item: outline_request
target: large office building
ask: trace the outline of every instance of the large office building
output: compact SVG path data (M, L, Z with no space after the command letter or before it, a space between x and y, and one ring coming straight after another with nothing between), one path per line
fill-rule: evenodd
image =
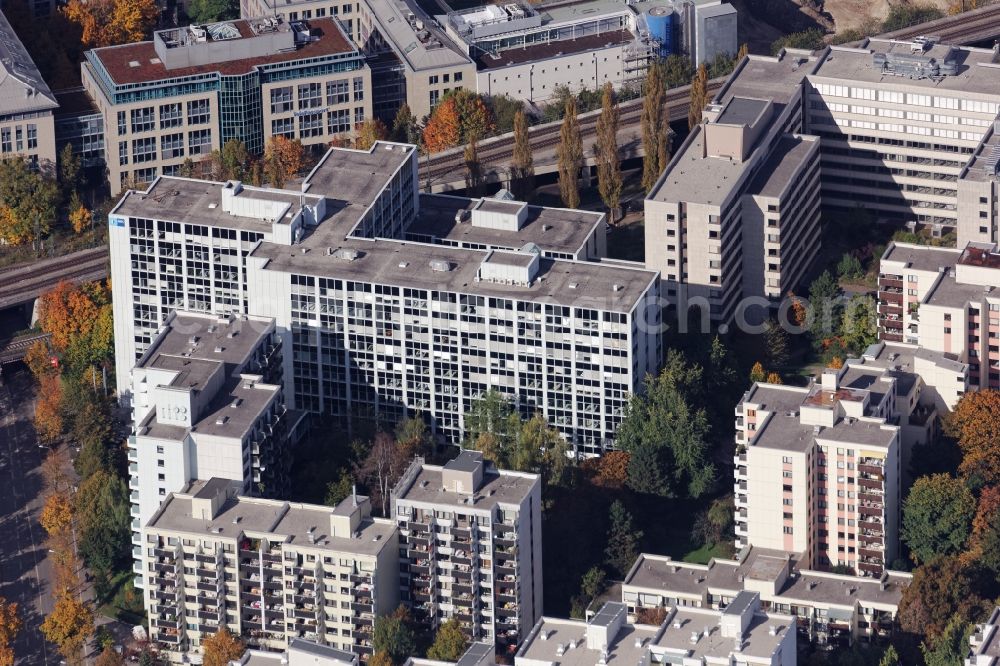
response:
M457 618L471 640L495 644L499 652L512 653L541 615L543 587L542 583L541 480L537 474L496 470L475 451L465 451L443 466L426 465L418 457L406 471L392 492L392 511L400 532L400 582L403 602L412 609L415 618L433 630L449 618Z
M635 621L662 608L722 609L731 607L741 594L752 593L759 595L761 606L765 611L793 617L799 638L804 643L847 646L857 641L876 641L888 639L894 631L901 597L912 578L908 573L887 571L875 578L835 574L807 569L798 559L784 552L748 547L741 550L734 559L713 559L706 565L676 561L664 556L641 554L625 578L621 587L622 601L628 609L629 619Z
M240 496L240 484L220 477L193 483L182 492L172 493L142 529L142 556L145 604L150 618L150 635L173 661L190 663L190 656L199 654L202 641L226 625L252 648L275 650L300 647L296 638L368 657L372 652L374 618L392 612L398 601L397 532L392 520L371 518L369 498L351 496L333 508Z
M23 155L33 164L50 171L54 172L57 152L55 130L54 111L59 105L25 48L4 15L0 11L0 159Z
M279 136L300 140L305 145L329 143L333 138L347 135L372 114L371 71L337 20L328 18L305 21L286 21L272 17L156 31L151 41L88 50L82 69L83 85L103 117L105 157L112 193L134 184L150 183L160 175L176 175L187 160L199 161L230 140L242 140L250 154L262 154L270 137Z
M849 364L840 369L824 371L821 382L805 388L755 383L736 408L737 449L735 459L736 548L749 546L795 553L803 565L811 568L848 567L861 575L878 577L898 555L902 444L896 411L900 381L890 372ZM908 382L909 393L916 389Z
M331 149L298 192L162 177L144 191L128 193L110 215L118 382L126 399L130 371L172 309L273 318L282 344L286 402L290 408L328 414L349 425L352 418L380 416L385 422L421 412L436 433L454 442L461 438L464 416L478 397L493 388L510 397L525 415L541 412L580 454L597 454L611 446L629 394L640 389L646 373L655 372L662 351L657 274L628 263L598 260L604 250L603 214L534 207L505 196L478 199L418 195L414 147L380 142L367 151Z
M290 21L329 18L338 20L366 59L372 73L373 86L372 93L373 113L390 125L399 107L405 102L418 120L426 116L448 91L464 88L476 90L476 67L472 60L446 36L444 31L414 3L398 0L295 0L291 2L272 0L241 0L240 7L242 17L274 16Z
M646 264L660 272L666 301L683 309L697 305L715 321L726 322L733 318L743 297L754 296L761 305L782 297L803 279L820 247L820 141L802 134L802 91L794 84L817 60L806 52L784 51L774 58L753 56L744 60L705 113L705 121L693 129L645 199Z
M542 617L515 655L514 666L543 666L553 664L580 666L605 666L609 664L683 664L687 666L706 666L722 664L745 664L749 666L795 666L797 662L795 617L763 609L760 594L742 590L725 609L671 605L663 608L663 619L656 625L630 622L626 605L618 602L607 602L586 621Z
M747 203L754 193L748 188L758 170L775 182L792 184L807 198L820 189L822 208L842 213L861 206L879 219L926 224L937 234L956 229L960 248L969 242L997 243L997 144L994 123L1000 104L997 50L950 46L923 37L908 41L870 39L860 47L832 46L815 55L787 49L774 58L751 56L739 64L706 113L705 120L678 151L647 199L647 265L662 272L667 299L682 308L709 305L713 321L730 321L740 296L782 297L803 276L818 247L818 237L809 233L810 225L798 223L799 233L787 233L774 213L810 211L805 198L790 206L785 201L761 201L746 218ZM790 135L800 141L819 139L818 161L802 158L804 147L783 157L778 148ZM762 254L758 230L760 217L765 223ZM713 140L712 135L728 137L725 142ZM760 114L767 104L774 110Z
M170 313L160 333L135 365L131 374L133 433L128 439L133 545L139 547L139 532L171 492L180 491L194 480L219 477L237 481L242 493L263 493L278 497L287 490L289 460L285 445L296 438L302 415L286 409L282 390L280 341L272 321L244 316L217 317L201 313Z

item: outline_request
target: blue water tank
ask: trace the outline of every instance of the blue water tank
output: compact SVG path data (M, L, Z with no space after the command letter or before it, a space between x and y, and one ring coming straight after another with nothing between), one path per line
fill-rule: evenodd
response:
M665 57L675 53L675 42L674 35L676 27L677 18L671 6L659 6L651 9L646 13L646 21L651 38L659 41L661 45L660 56Z

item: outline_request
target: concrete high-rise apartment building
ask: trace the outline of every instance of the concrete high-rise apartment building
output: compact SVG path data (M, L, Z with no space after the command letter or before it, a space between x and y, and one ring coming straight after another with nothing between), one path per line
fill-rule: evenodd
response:
M194 482L182 492L172 493L142 530L142 555L145 605L150 617L150 635L174 662L187 661L190 654L199 654L202 640L226 625L252 648L284 651L297 638L370 657L375 616L392 612L398 601L397 531L391 520L371 518L369 498L350 496L334 508L240 496L240 484L223 478Z
M881 258L879 281L879 336L886 343L906 350L922 364L921 376L937 391L939 406L952 410L963 394L971 390L1000 388L1000 254L995 244L971 242L960 249L921 246L899 243L891 243Z
M801 91L794 83L816 60L805 52L784 51L775 58L752 56L742 63L705 112L705 121L693 129L645 200L646 264L661 273L666 301L683 309L699 303L714 321L727 322L734 316L741 298L753 295L762 306L796 288L819 250L820 141L800 134L802 124Z
M139 532L171 492L180 491L194 480L218 477L236 481L243 493L281 494L287 490L289 460L286 450L287 441L295 439L302 414L287 411L282 389L280 339L271 320L245 316L218 317L209 314L171 312L164 326L131 371L133 433L128 439L133 547L140 547Z
M352 133L357 124L372 116L371 72L338 21L330 18L288 22L275 18L260 18L157 31L151 41L88 50L82 69L83 85L103 116L105 154L112 194L132 184L150 183L159 175L176 175L187 158L197 162L232 139L241 140L251 154L262 154L270 137L279 136L301 140L303 144L327 144L334 138Z
M333 148L307 178L300 192L164 177L142 192L129 192L109 215L113 273L118 383L126 400L131 366L141 356L172 309L273 318L281 343L286 405L290 408L332 415L343 422L378 415L385 421L420 412L428 418L434 433L458 442L465 414L480 395L494 388L512 399L525 416L540 411L581 454L598 454L611 445L629 394L641 389L643 376L656 370L661 351L657 274L626 263L599 260L605 250L603 214L530 206L505 196L480 199L422 196L418 194L414 147L380 142L367 152Z
M736 548L751 546L794 553L804 567L816 568L847 566L862 575L879 577L898 553L902 444L900 427L895 424L897 379L882 371L849 364L840 369L824 371L822 382L806 388L755 383L736 408L737 450L735 458Z
M875 578L836 574L808 569L795 557L785 552L745 546L733 559L712 558L707 565L688 563L653 554L641 554L626 576L621 587L622 602L627 606L629 620L636 621L647 612L663 607L706 609L728 608L741 594L751 593L759 595L761 607L768 612L794 616L799 640L806 644L847 646L859 641L868 641L890 637L895 629L901 597L913 578L910 573L887 571Z
M0 12L0 94L0 158L5 159L16 155L25 157L33 164L54 172L57 152L55 133L54 111L58 106L58 102L5 16Z
M415 618L434 629L450 617L458 618L470 639L495 644L498 651L512 652L542 615L542 590L541 479L535 474L496 470L478 452L465 451L443 466L425 465L419 457L402 476L392 493L392 511L400 532L400 582L403 602L413 610Z

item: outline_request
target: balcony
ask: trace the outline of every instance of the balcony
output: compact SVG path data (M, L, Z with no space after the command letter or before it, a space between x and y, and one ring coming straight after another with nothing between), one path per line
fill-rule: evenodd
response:
M859 476L857 480L858 484L863 488L868 489L883 490L884 484L882 480L875 479Z

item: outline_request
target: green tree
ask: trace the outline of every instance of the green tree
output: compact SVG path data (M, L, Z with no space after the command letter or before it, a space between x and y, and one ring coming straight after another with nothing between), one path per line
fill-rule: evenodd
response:
M534 175L533 156L530 142L528 121L524 112L520 109L515 116L513 125L514 141L513 156L511 170L511 191L518 200L526 201L534 190Z
M860 278L863 274L863 268L861 262L858 257L851 253L844 253L837 265L837 274L840 279L855 279Z
M782 367L788 362L789 354L789 343L788 334L777 322L772 319L767 321L764 336L768 364L772 366Z
M179 168L178 175L184 178L193 178L195 175L195 163L191 157L186 157Z
M479 450L501 468L508 466L510 456L516 442L520 428L520 418L507 398L495 389L491 389L474 402L464 418L465 426L464 447ZM494 451L488 451L490 446L484 448L485 443L496 447Z
M718 53L708 65L708 77L712 79L727 76L732 72L739 59L738 57L734 58L731 54L723 53Z
M403 606L399 606L392 614L379 616L375 619L372 643L373 652L384 651L391 657L394 663L401 664L410 656L414 654L416 646L415 637L408 610Z
M606 572L599 566L594 566L587 570L581 579L581 595L586 598L588 603L602 594L606 588Z
M771 43L771 52L773 56L785 48L802 49L813 51L825 47L825 34L820 28L811 28L806 30L789 34L782 37Z
M247 177L246 168L249 164L249 153L244 143L237 139L230 139L222 147L221 154L222 178L226 180L243 180Z
M560 131L560 141L557 148L558 178L561 199L564 206L568 208L577 208L580 202L579 187L579 176L583 163L583 153L575 98L570 98L566 101L564 118Z
M610 524L605 552L605 561L611 569L621 577L625 576L639 555L639 545L644 533L634 527L631 515L620 500L615 500L611 505L609 511Z
M612 222L616 222L619 212L623 183L618 148L617 136L619 123L619 112L611 83L607 82L604 86L602 96L602 109L596 125L597 140L594 149L597 165L599 194L609 212L609 216Z
M239 4L230 0L189 0L185 10L192 23L211 23L219 21L234 19L239 17Z
M670 135L669 120L665 107L665 78L663 62L657 61L650 66L647 74L641 119L642 142L644 151L643 162L642 187L645 192L650 191L669 161L669 139Z
M969 652L968 639L972 630L973 626L960 616L956 615L950 620L941 634L935 638L924 642L920 646L924 659L925 666L961 666Z
M902 4L891 6L887 16L883 21L880 32L890 32L943 17L942 11L933 5L925 4L921 5Z
M66 143L58 156L58 160L59 184L62 188L64 200L68 200L71 196L77 192L81 184L82 174L82 165L80 157L75 153L71 144Z
M59 189L54 180L39 171L34 170L24 157L10 157L0 161L0 239L10 244L19 244L40 239L49 232L50 221L55 218L60 195Z
M128 489L124 480L101 469L82 482L75 497L75 512L78 517L80 555L96 575L109 575L129 559L131 534L130 503Z
M898 653L895 647L890 644L880 659L878 666L899 666L900 661Z
M354 484L350 475L346 469L341 469L340 473L336 481L332 481L327 484L324 502L327 506L335 506L345 499L351 496Z
M698 497L710 490L716 471L710 458L709 425L705 410L693 407L682 389L684 377L678 378L669 363L657 377L647 376L645 380L645 391L631 396L617 436L618 447L630 454L627 485L635 491L669 497L681 496Z
M844 308L841 319L841 338L846 348L854 354L860 354L869 346L878 341L877 316L875 300L866 294L856 294L849 299Z
M945 474L936 474L916 479L903 505L902 537L910 549L911 556L916 563L926 563L938 557L959 553L970 534L972 521L976 506L975 498L963 481Z
M398 110L394 119L390 134L391 140L398 142L416 144L420 144L420 134L415 117L414 117L408 104L403 103Z
M449 662L457 662L465 652L468 647L468 640L465 635L458 619L453 617L441 624L435 636L434 642L428 650L427 659Z
M681 55L669 55L663 62L663 76L667 88L673 88L683 86L690 83L695 72L690 60L687 56Z
M523 113L524 109L524 105L522 101L516 100L505 94L506 95L494 96L490 97L487 102L495 121L496 127L496 131L501 134L505 134L513 131L515 126L515 120L518 113Z

